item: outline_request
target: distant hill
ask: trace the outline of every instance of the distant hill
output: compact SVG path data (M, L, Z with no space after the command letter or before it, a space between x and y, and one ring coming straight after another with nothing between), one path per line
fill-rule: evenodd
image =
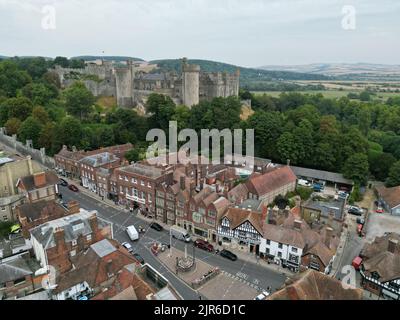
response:
M334 77L340 80L396 80L400 79L400 65L372 64L368 63L322 63L316 64L296 65L268 65L260 67L259 69L275 71L275 70L293 72L299 72L317 75L321 75Z
M280 71L279 70L269 71L259 69L239 67L234 65L209 60L189 59L187 63L200 65L201 71L212 72L227 72L232 73L239 69L240 71L240 77L241 85L245 85L248 83L260 82L275 80L329 80L332 78L322 75L296 72ZM154 60L149 62L158 65L161 70L174 70L177 72L181 71L181 59L168 59L166 60Z
M79 59L87 61L99 59L101 59L109 61L115 61L119 62L129 60L140 61L144 61L143 59L135 57L121 56L92 56L89 55L85 56L79 56L71 57L71 59Z

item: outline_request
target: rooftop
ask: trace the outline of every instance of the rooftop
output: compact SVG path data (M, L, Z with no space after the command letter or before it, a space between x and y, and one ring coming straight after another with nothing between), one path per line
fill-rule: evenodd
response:
M310 178L318 180L327 181L331 182L344 184L349 185L353 185L353 182L351 180L344 178L342 174L338 173L320 170L306 168L294 166L290 165L291 168L295 174L295 175L299 177Z
M137 163L135 163L128 166L122 167L117 170L124 172L131 173L132 173L145 177L156 179L160 177L165 173L162 169L154 167L154 166Z
M94 167L98 167L106 164L115 162L120 160L115 155L109 152L103 152L98 154L85 157L80 160L81 163Z

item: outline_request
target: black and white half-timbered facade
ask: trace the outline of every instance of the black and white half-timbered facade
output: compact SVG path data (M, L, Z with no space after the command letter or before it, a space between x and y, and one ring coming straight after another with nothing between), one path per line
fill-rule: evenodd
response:
M261 217L260 213L238 208L229 208L225 215L221 219L219 224L217 227L217 233L220 241L234 245L247 246L250 252L258 253L260 243L262 238Z

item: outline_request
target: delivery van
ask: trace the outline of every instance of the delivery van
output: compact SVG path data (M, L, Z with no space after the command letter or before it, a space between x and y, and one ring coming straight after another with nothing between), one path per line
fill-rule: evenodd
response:
M175 225L170 228L170 235L174 238L187 242L191 242L191 238L189 234L185 229L180 227L176 225Z
M134 225L130 225L132 226L128 226L126 230L130 239L133 241L138 240L139 238L139 234Z

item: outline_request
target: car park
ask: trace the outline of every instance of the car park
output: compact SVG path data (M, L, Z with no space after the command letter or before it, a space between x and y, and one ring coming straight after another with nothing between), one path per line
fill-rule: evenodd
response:
M225 249L224 248L221 252L220 250L220 255L223 257L228 259L232 261L236 261L237 260L237 256L231 252Z
M121 245L126 249L127 249L128 252L132 252L133 250L133 249L130 243L126 242L123 242Z
M161 232L159 231L163 231L163 227L159 224L155 222L154 222L150 224L150 228L151 228L155 230Z
M198 239L193 243L195 247L211 252L215 250L214 249L213 245L206 241L201 239Z
M78 192L79 190L75 185L71 184L67 187L72 191L74 192Z

